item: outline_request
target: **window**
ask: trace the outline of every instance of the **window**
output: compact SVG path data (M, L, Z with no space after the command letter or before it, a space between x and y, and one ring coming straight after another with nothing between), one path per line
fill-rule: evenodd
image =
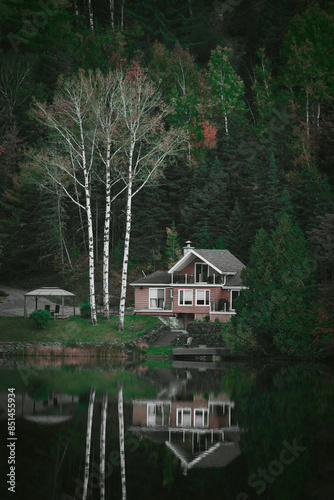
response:
M194 412L194 426L197 427L207 427L208 425L208 409L195 409Z
M240 295L240 290L232 290L231 293L231 310L235 310L235 302L234 302Z
M193 305L193 291L192 289L190 290L179 290L179 305Z
M165 289L162 289L152 288L149 290L149 294L150 302L149 300L150 305L150 309L163 309L165 297Z
M158 426L163 424L163 415L164 417L163 404L161 403L148 403L147 410L147 425L150 426Z
M177 426L179 426L186 427L186 426L190 427L191 425L191 409L189 408L179 408L181 407L177 408Z
M208 265L206 264L199 263L195 263L195 267L196 283L207 282L208 274Z
M210 291L208 290L196 290L196 305L203 305L208 306L210 303Z

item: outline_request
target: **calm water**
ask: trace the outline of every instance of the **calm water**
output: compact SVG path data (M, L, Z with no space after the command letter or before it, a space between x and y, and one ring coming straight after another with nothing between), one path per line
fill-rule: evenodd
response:
M255 499L306 500L311 499L334 500L334 371L327 366L225 364L215 367L171 366L163 370L144 365L127 370L119 366L44 366L41 362L37 365L18 364L1 368L1 411L0 415L1 449L0 499L66 500L83 499L201 499L238 500ZM7 421L8 388L14 388L16 401L15 436L9 436ZM15 483L15 493L7 489Z

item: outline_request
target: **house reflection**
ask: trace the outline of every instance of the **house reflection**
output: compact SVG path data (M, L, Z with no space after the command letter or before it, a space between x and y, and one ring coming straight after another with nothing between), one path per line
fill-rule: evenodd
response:
M145 438L157 443L164 443L180 461L185 475L189 469L202 467L224 467L234 460L240 453L239 444L240 430L238 425L234 422L234 404L226 394L187 394L185 387L183 393L165 399L133 400L133 406L132 425L129 430Z

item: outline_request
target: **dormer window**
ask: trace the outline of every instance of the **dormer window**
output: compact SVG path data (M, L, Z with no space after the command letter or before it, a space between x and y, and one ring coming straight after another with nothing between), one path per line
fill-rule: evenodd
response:
M206 283L208 278L208 265L203 263L195 263L195 269L196 283Z

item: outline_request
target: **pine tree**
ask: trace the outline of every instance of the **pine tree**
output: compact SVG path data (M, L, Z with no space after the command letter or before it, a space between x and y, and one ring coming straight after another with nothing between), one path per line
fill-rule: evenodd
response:
M281 194L282 188L279 176L275 157L273 151L271 151L268 158L267 163L260 167L255 174L253 183L256 187L252 194L253 194L251 204L252 208L251 213L253 227L257 230L261 227L265 229L267 232L272 233L276 226L277 222L277 215L280 210Z
M245 217L240 207L239 201L236 200L234 207L228 222L223 236L226 247L230 252L242 261L246 261L248 254L248 246L247 229L245 223Z
M236 318L235 323L242 328L250 327L261 345L268 353L268 349L276 349L280 352L295 355L311 354L312 332L315 326L314 305L313 266L303 233L298 226L294 225L288 215L284 214L271 238L263 229L259 231L251 250L250 260L247 267L242 274L243 284L248 287L239 303L240 316Z
M171 228L166 227L167 236L165 248L165 255L168 268L172 267L180 258L182 253L182 249L179 240L178 234L176 230L175 222L173 221Z

